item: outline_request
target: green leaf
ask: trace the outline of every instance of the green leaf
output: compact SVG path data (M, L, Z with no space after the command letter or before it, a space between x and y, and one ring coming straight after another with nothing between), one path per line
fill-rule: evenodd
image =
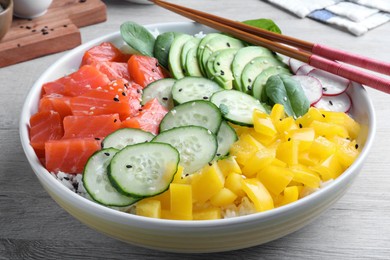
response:
M154 36L144 27L134 22L129 21L124 23L120 26L120 32L123 39L127 44L135 50L139 52L140 54L153 57L153 52L155 41Z
M268 78L265 87L265 92L267 96L274 104L278 103L283 105L286 113L289 116L293 116L295 119L305 114L308 110L310 106L310 103L305 94L299 82L295 80L288 75L282 74L277 74L279 75L274 75Z
M243 23L259 28L263 29L280 34L281 34L281 32L280 28L276 25L274 21L270 19L266 19L262 18L263 19L259 19L249 20L243 21Z

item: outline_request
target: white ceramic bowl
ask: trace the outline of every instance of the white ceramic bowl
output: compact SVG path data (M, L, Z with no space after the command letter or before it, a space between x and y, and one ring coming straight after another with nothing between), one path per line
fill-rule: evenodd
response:
M14 2L14 15L21 18L35 18L44 15L47 11L52 2L52 0L13 0Z
M291 204L265 212L235 218L205 221L186 221L162 220L142 217L121 212L105 207L84 198L71 191L55 179L40 163L29 143L28 130L29 117L36 112L42 84L60 77L79 66L83 52L93 46L105 41L109 41L115 44L122 44L121 35L117 32L84 44L68 53L49 68L35 83L27 97L21 114L20 127L21 142L28 160L39 181L56 202L73 216L88 226L117 239L144 247L175 252L212 252L225 251L255 246L284 236L301 228L313 220L330 207L342 196L358 174L373 142L376 124L373 107L364 88L360 85L356 84L348 90L355 104L360 104L352 108L351 112L363 128L359 137L359 142L363 147L362 152L350 168L334 181L320 190ZM152 30L157 28L160 32L169 31L179 31L193 34L206 29L198 24L190 23L182 23L178 24L160 24L147 26Z

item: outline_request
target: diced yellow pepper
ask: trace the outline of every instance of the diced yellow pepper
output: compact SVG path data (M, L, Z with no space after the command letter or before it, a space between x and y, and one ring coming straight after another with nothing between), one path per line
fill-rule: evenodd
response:
M338 137L331 140L337 145L336 155L341 165L345 168L349 167L355 160L359 154L359 147L356 142L355 140L351 141L347 139Z
M298 154L299 150L298 149L300 141L291 139L291 140L279 143L279 144L276 150L276 158L286 163L291 166L292 165L294 165L298 163Z
M270 117L274 124L275 125L279 122L284 118L286 117L285 110L283 105L276 103L273 107L270 114Z
M226 206L233 203L238 196L233 192L227 188L222 188L220 191L210 198L210 200L211 204L215 206L220 207Z
M243 189L253 203L257 212L260 212L272 209L274 208L274 204L272 196L270 194L263 184L256 178L253 178L249 179L242 179L242 183Z
M287 131L290 130L298 128L298 127L293 117L289 116L291 117L287 117L278 122L275 122L275 126L276 128L278 133L282 134Z
M172 182L175 183L185 183L185 181L183 180L185 176L183 176L183 168L184 170L183 166L179 165L176 173Z
M145 200L156 200L160 201L161 207L163 209L171 210L170 209L170 191L168 190L164 192L155 196L148 198L142 199Z
M241 169L236 160L235 157L231 156L227 156L229 157L226 157L217 161L217 163L221 171L225 177L232 172L239 173L243 172L241 170Z
M272 193L276 195L282 192L292 180L294 176L294 174L290 169L282 167L271 165L269 165L257 174L257 177L267 189L268 190Z
M193 220L206 220L221 219L221 209L218 207L208 207L210 208L198 209L194 209L193 214Z
M169 188L170 192L171 215L176 219L187 220L191 220L192 218L192 206L193 202L192 197L192 190L191 185L185 184L171 183Z
M306 186L314 188L318 188L320 186L321 180L317 173L305 166L301 165L296 165L290 168L293 173L294 173L293 181L300 183Z
M311 169L318 173L323 181L326 181L337 178L343 171L344 170L337 158L335 154L331 155L319 165L313 166L309 168Z
M297 117L296 123L300 128L305 127L309 127L312 122L315 121L323 121L324 119L324 118L320 110L314 107L310 107L307 113L304 115L298 118Z
M249 130L253 128L251 127L242 126L230 123L228 124L234 129L236 133L239 137L243 134L248 133Z
M242 184L241 180L245 177L244 176L240 174L232 172L226 178L225 183L225 187L232 191L233 192L240 197L241 197L245 196L245 192L243 191Z
M273 136L276 135L277 132L274 126L272 119L265 113L258 110L254 110L253 115L253 122L255 131L263 135L269 136Z
M247 158L251 157L252 156L259 150L263 148L264 148L264 146L249 134L242 134L238 141L233 144L230 149L230 154L231 156L235 156L238 163L242 165L246 162Z
M303 128L294 129L287 131L284 137L285 141L292 140L298 140L299 142L299 152L305 151L310 148L311 145L315 138L315 130L312 128L307 127Z
M140 216L142 216L154 218L161 218L161 204L159 200L147 199L143 199L136 204L136 214Z
M332 142L327 139L327 138L320 136L318 136L313 142L309 150L309 156L313 158L318 158L322 160L329 157L331 155L335 153L336 149L336 145Z
M323 122L317 121L313 121L310 125L315 131L316 135L319 136L323 136L329 138L330 138L336 135L347 138L349 135L347 129L343 126L338 125L336 124Z
M293 202L298 200L299 198L299 190L298 186L289 186L284 189L282 200L279 202L278 206L281 206L286 205Z
M326 111L321 111L324 116L324 121L329 123L333 123L342 126L346 128L351 139L356 139L360 130L360 125L352 118L347 114L342 112Z
M309 151L307 151L299 153L298 158L298 163L304 165L309 166L313 166L319 164L320 160L319 158L310 154Z
M261 143L262 145L267 146L267 147L271 145L278 139L278 135L277 134L273 135L267 135L260 133L258 133L255 129L251 129L250 131L249 129L249 134L257 141Z
M245 176L250 177L254 177L257 173L268 165L272 163L275 157L275 151L266 148L260 150L251 157L249 158L245 164L242 169L242 172Z
M213 164L205 166L202 170L200 174L193 178L192 183L193 200L197 202L204 203L221 190L224 186L225 177L224 176L219 168L217 163L213 163Z

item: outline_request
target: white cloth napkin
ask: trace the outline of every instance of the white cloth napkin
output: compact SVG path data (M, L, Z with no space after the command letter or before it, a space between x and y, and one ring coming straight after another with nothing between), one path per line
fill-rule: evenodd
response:
M301 18L308 17L333 26L341 29L346 30L354 35L359 36L365 34L370 30L389 21L390 19L390 0L350 0L346 1L340 0L265 0L290 12Z

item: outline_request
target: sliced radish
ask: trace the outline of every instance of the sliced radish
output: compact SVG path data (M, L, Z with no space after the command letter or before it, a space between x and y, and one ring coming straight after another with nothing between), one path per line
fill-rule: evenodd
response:
M306 75L312 71L315 68L310 65L306 64L305 64L301 66L300 66L296 72L295 74L298 75Z
M294 75L296 76L292 76L292 78L298 81L303 89L306 96L310 102L311 106L312 105L319 101L323 95L322 90L322 85L319 80L311 76L303 75Z
M351 99L348 94L345 91L344 93L334 96L322 96L322 97L318 102L314 104L314 107L321 109L324 109L329 111L342 112L348 112L352 105L352 103Z
M296 59L290 58L289 61L289 66L291 70L295 75L296 73L301 66L306 65L307 65L307 64L303 62Z
M344 78L333 74L323 70L317 69L313 69L312 71L307 74L307 75L312 76L316 78L321 82L323 89L323 95L334 96L334 95L338 95L346 91L350 83L350 80Z

